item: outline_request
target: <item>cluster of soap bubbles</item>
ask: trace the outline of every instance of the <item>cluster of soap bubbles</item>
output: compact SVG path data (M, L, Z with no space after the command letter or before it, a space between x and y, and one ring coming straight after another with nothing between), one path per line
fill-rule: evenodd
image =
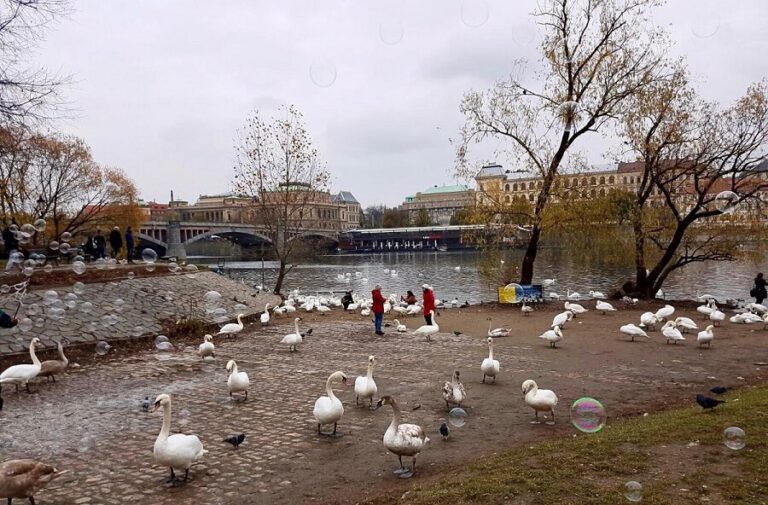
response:
M224 323L228 321L227 310L221 306L223 298L219 292L212 290L205 293L203 297L203 304L207 314L211 315L216 323Z

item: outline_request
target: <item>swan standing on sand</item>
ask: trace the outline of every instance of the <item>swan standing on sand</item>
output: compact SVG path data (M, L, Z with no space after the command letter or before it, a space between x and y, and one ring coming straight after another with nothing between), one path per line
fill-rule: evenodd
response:
M241 319L244 314L237 314L237 323L229 323L223 326L220 330L216 335L229 334L234 334L239 332L243 330L244 326Z
M570 311L574 317L577 315L582 314L588 311L588 309L584 308L582 305L573 303L567 301L563 304L566 311Z
M620 327L620 332L631 336L631 341L635 342L634 341L635 337L641 336L644 337L648 337L645 331L641 328L633 324L628 324Z
M39 376L43 377L47 377L54 382L56 382L55 378L55 374L62 374L67 369L69 362L63 351L63 341L67 339L62 339L57 342L57 346L60 359L58 360L47 360L42 362Z
M685 317L677 317L674 321L676 327L682 331L691 330L698 330L698 327L694 321L689 318Z
M18 393L19 385L25 385L28 393L30 392L29 386L29 382L39 374L41 369L41 363L35 353L35 347L40 344L40 338L33 338L30 343L29 348L30 356L33 364L25 364L15 365L8 368L0 374L0 392L3 384L14 384Z
M34 495L51 481L67 471L57 471L53 466L31 459L18 459L0 463L0 498L8 498L7 504L11 505L13 498L28 499L31 505L35 504Z
M209 356L215 358L215 347L212 341L212 337L209 333L204 336L204 342L198 346L199 355L204 359Z
M720 322L721 322L726 319L724 318L726 317L725 313L716 308L713 308L713 309L709 315L709 319L713 322L714 326L719 326Z
M711 344L714 338L713 330L714 326L709 324L706 329L698 333L697 338L697 342L700 347L706 344L711 349Z
M663 321L670 316L675 312L675 308L668 304L663 307L657 310L655 314L659 321Z
M559 326L555 326L554 328L546 331L537 337L545 340L549 343L550 347L555 348L557 343L563 339L563 334Z
M358 376L355 381L354 389L356 397L356 405L359 405L359 399L369 399L369 405L372 406L372 399L377 393L378 389L373 377L373 370L375 363L375 358L372 354L368 359L367 373L366 376Z
M674 321L668 321L662 328L662 333L667 340L667 344L672 340L676 345L677 341L681 341L685 340L682 334L676 327Z
M601 300L597 300L596 303L596 310L602 312L603 315L606 315L606 312L610 312L615 311L617 310L609 303Z
M281 341L281 343L289 345L289 351L292 352L297 350L297 345L303 343L303 338L299 330L298 323L301 318L298 317L294 319L295 333L285 335Z
M525 300L522 304L521 308L521 312L522 312L524 316L527 316L534 311L533 307L526 304Z
M454 404L460 407L462 401L466 400L467 396L463 385L460 381L460 373L457 369L454 373L450 382L446 381L443 386L443 397L446 403L446 407L450 409L450 405Z
M558 398L554 392L550 390L538 389L537 383L532 380L527 380L522 383L522 390L524 397L525 403L535 411L535 420L530 423L535 424L539 424L538 415L539 411L552 413L552 422L546 424L554 424L555 418L554 409L558 402Z
M489 356L483 360L480 367L483 375L482 383L485 383L486 376L493 378L494 384L496 381L496 377L500 370L500 365L499 361L494 359L493 354L493 340L492 336L487 338L489 352Z
M439 332L439 327L437 323L436 318L435 311L431 309L430 313L432 317L432 325L423 325L413 331L413 336L425 336L427 341L430 342L431 340L431 335L435 334Z
M238 367L235 360L230 360L227 364L226 369L230 374L227 383L230 397L233 397L233 393L244 393L244 401L246 401L248 397L249 378L246 372L238 371Z
M415 473L416 457L421 451L426 443L430 440L426 435L422 427L414 424L401 423L401 412L397 403L393 397L389 396L383 396L376 405L377 409L384 405L391 405L393 413L392 420L383 437L383 444L389 451L398 456L400 468L393 473L402 478L409 478ZM412 457L412 466L410 470L405 468L402 461L402 456L408 456Z
M264 312L262 313L260 317L260 321L262 326L268 325L270 320L269 311L270 304L268 302L265 306Z
M647 328L651 330L655 331L656 325L659 321L659 320L655 313L651 312L644 312L640 317L640 328Z
M332 383L336 381L341 381L345 386L347 382L347 377L342 371L338 371L331 374L326 381L326 396L321 396L316 400L313 411L313 415L317 421L318 436L337 436L337 424L342 418L344 411L342 403L335 395L332 388ZM321 431L321 425L333 424L334 428L332 434L326 434Z
M553 319L551 326L553 328L556 326L563 328L562 327L569 321L573 318L573 313L570 311L564 311L564 312L557 314Z
M499 327L500 328L491 329L492 323L491 318L488 318L489 322L489 327L487 337L504 337L508 336L511 330L507 328Z
M171 426L171 397L166 394L160 394L155 401L153 412L162 407L163 411L163 422L161 430L154 444L154 458L156 463L170 468L171 472L168 482L176 486L180 483L175 474L174 470L184 470L184 483L188 479L189 468L207 452L203 449L203 445L197 436L181 434L169 435Z
M701 314L706 318L712 313L712 311L718 309L715 302L716 301L712 298L707 299L705 304L697 307L697 312Z

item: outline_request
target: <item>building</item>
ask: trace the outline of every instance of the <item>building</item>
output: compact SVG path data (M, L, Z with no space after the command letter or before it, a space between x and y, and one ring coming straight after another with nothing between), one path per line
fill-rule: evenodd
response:
M411 225L417 224L420 215L426 212L431 223L418 223L422 224L431 224L445 226L449 225L456 212L474 204L475 200L475 191L464 185L438 186L436 185L414 195L406 197L402 207L408 214L409 221Z
M349 191L341 191L333 197L333 202L342 207L341 212L341 231L344 231L354 229L359 229L361 225L361 216L362 212L361 205Z

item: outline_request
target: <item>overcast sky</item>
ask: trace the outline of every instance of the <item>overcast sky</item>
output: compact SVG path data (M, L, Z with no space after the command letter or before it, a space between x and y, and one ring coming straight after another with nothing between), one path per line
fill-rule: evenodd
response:
M311 134L334 177L334 190L350 190L362 204L400 204L405 196L434 185L453 184L453 152L450 144L463 120L457 109L464 91L487 88L510 72L512 61L525 57L536 67L538 33L531 15L536 2L525 0L445 0L413 1L309 0L297 1L205 0L74 0L74 13L53 26L35 58L50 69L74 76L74 83L63 91L74 116L55 125L56 129L82 137L91 145L97 162L122 168L137 182L143 199L167 202L171 188L178 199L196 200L199 195L231 191L234 136L254 107L270 115L279 104L295 104L304 114ZM654 14L655 22L669 27L677 53L686 56L704 97L728 103L743 93L748 84L768 76L768 2L761 0L726 2L718 0L671 0ZM596 147L590 162L603 162Z

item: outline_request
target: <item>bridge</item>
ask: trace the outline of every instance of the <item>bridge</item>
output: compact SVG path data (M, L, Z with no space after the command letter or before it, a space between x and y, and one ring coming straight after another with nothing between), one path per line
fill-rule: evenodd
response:
M340 248L349 252L371 252L435 250L440 251L473 248L477 245L472 236L488 234L487 225L453 225L448 226L411 227L397 228L363 229L351 230L343 234Z

